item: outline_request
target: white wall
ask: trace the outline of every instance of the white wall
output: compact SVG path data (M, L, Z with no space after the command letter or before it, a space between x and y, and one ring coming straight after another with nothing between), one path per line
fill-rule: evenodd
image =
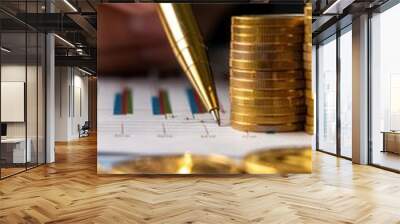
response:
M56 67L56 76L55 109L55 141L70 141L78 138L78 124L83 125L88 119L88 78L76 68L68 67Z
M26 69L25 65L11 64L6 65L1 65L1 81L5 82L10 81L26 82L25 78L26 78ZM7 122L7 133L8 137L25 137L25 122ZM27 98L28 96L27 102L28 106L37 108L36 95L36 88L27 88ZM36 131L36 123L37 117L36 113L27 113L28 122L35 122L35 125L31 124L28 124L28 129L32 126ZM32 66L28 66L27 69L28 74L36 73L36 67ZM32 80L28 75L29 81L29 86L36 86L36 80ZM1 110L7 110L7 108L1 108ZM29 129L28 131L28 138L30 133ZM34 102L34 104L31 103Z
M32 160L34 163L38 157L40 164L44 162L44 150L45 145L44 138L45 131L44 130L45 123L44 118L44 98L43 79L44 75L41 67L28 65L26 68L25 64L14 64L3 64L1 67L1 82L23 82L26 86L26 107L24 103L21 113L26 113L26 121L18 122L5 122L7 125L7 137L12 138L24 138L26 135L29 140L31 150ZM8 110L13 110L9 107L2 107L2 111L13 112ZM38 149L39 156L36 155ZM2 95L2 98L7 96Z

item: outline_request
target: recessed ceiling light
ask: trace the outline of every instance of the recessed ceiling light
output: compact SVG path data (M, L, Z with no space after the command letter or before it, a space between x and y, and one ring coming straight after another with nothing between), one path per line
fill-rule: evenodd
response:
M76 48L75 45L65 39L57 34L54 34L54 36L63 42L67 45L73 48Z
M79 12L78 11L68 0L63 0L66 5L75 12Z
M84 73L84 74L88 74L86 75L92 76L93 74L79 67L78 66L78 70Z
M0 47L1 51L8 53L9 53L12 51L4 47L1 47L1 49Z

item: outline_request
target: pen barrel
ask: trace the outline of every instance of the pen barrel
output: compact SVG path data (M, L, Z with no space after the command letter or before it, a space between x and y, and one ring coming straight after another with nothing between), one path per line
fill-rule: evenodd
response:
M219 109L218 99L216 93L215 83L212 74L211 68L209 64L206 48L199 28L191 8L189 4L160 3L158 6L158 13L171 47L181 67L195 90L198 94L203 104L208 111Z

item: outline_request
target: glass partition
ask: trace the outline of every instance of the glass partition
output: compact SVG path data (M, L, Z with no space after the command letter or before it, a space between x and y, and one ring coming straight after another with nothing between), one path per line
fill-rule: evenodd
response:
M6 15L0 11L0 45L1 49L0 66L1 98L0 96L1 126L0 163L0 177L1 179L37 166L37 165L45 163L45 94L46 90L45 81L45 60L46 56L45 47L45 35L24 23L13 18L12 13ZM0 7L7 6L7 9L15 9L17 13L36 13L43 9L43 1L31 1L26 5L27 1L21 1L16 5L6 5L4 2L0 3ZM3 23L6 19L7 23Z
M29 150L30 142L27 145L26 105L26 91L27 69L26 62L27 58L26 37L26 32L11 32L7 33L3 32L1 35L1 95L1 119L2 133L1 140L2 178L26 170L26 162L30 162L31 155Z
M396 28L400 19L400 4L399 4L379 14L374 15L371 20L372 47L371 62L372 67L371 78L371 109L370 113L371 127L370 133L372 142L372 148L370 157L372 164L400 171L400 103L399 99L400 91L400 65L399 61L400 43L400 32Z

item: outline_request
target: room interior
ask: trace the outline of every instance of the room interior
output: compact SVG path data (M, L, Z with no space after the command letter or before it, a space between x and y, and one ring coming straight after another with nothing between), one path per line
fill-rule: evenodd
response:
M331 223L396 223L400 220L399 209L400 183L400 104L396 97L400 90L400 68L397 55L400 50L400 32L394 28L400 19L400 3L395 0L364 1L344 0L313 0L312 34L313 52L313 87L315 91L315 132L312 138L313 174L260 176L249 175L229 177L187 176L183 177L169 176L106 176L97 174L97 55L96 36L98 4L123 2L116 0L63 0L58 1L38 0L34 1L6 0L0 2L0 68L1 133L0 156L0 200L0 222L10 223L31 220L38 223L51 222L68 222L75 223L94 220L103 223L131 221L141 223L159 222L182 223L218 221L224 223L274 222L278 220L284 223L318 222ZM272 11L280 7L303 7L304 0L270 0L266 7Z

